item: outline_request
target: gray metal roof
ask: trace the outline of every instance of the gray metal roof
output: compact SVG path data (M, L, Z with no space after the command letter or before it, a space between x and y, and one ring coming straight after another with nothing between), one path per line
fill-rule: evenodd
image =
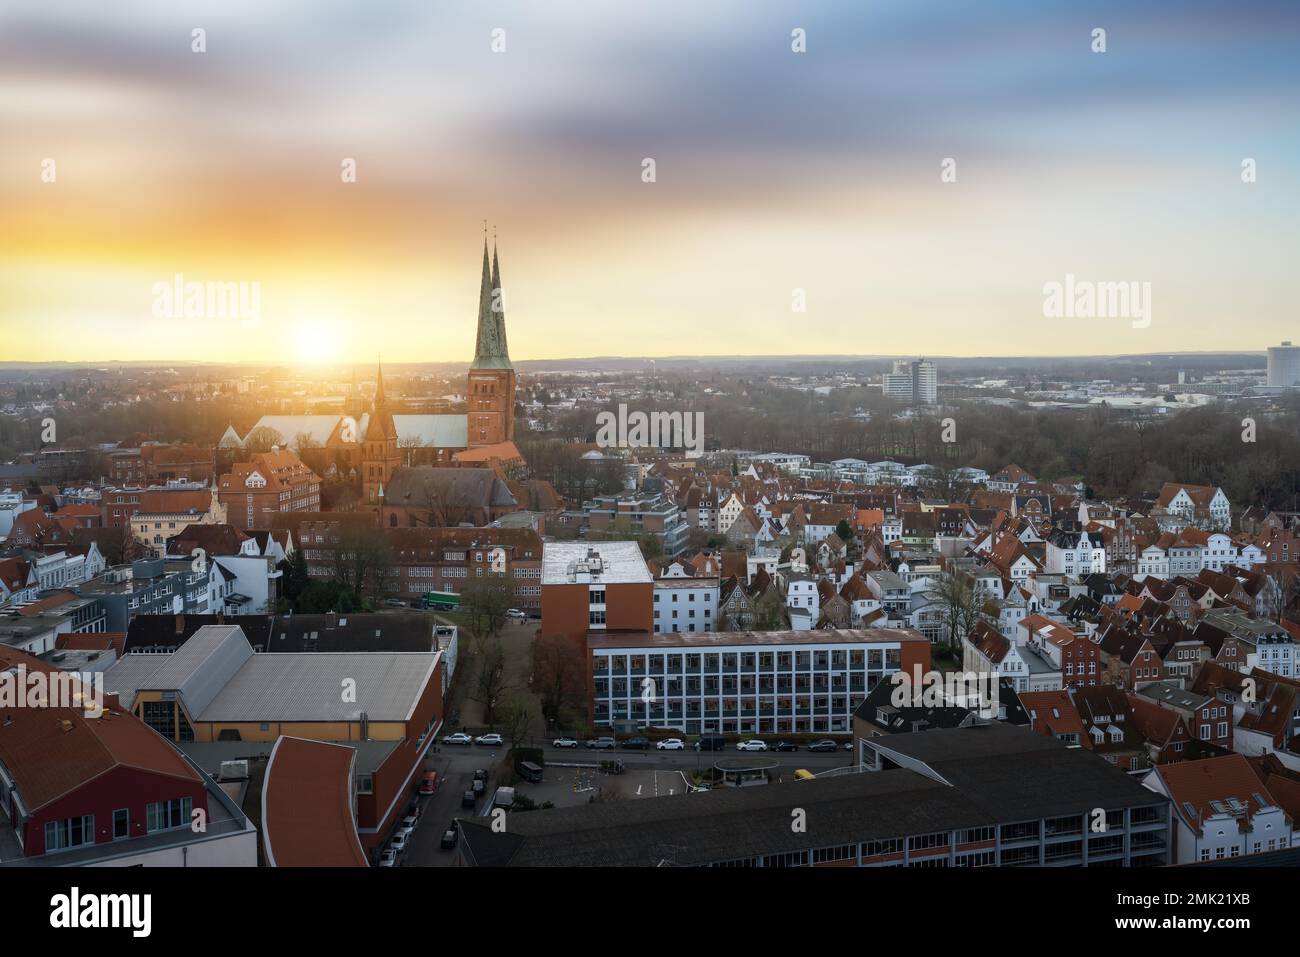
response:
M370 721L407 720L431 675L438 652L385 653L381 652L354 653L264 654L250 655L247 661L202 710L190 712L199 721L354 721L364 712ZM344 681L355 680L355 701L344 701Z
M105 672L104 681L105 693L118 694L121 706L128 710L132 709L137 690L171 657L167 654L135 654L126 654Z
M399 440L413 440L421 447L454 448L465 448L468 444L468 429L467 416L463 414L395 414L393 417Z
M254 654L241 629L234 625L207 625L200 629L174 653L145 681L137 686L142 689L179 692L190 715L201 714L218 693Z

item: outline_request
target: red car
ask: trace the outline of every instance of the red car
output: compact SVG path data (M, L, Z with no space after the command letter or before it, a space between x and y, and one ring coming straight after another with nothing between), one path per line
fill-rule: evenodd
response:
M424 774L419 786L419 793L423 795L433 794L437 786L438 780L438 773L435 771L426 771Z

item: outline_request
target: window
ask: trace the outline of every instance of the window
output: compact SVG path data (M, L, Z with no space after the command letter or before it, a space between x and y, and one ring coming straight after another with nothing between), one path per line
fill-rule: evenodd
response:
M114 811L113 818L113 840L121 840L129 837L130 817L129 809L119 809Z
M813 863L822 863L854 859L856 855L856 845L846 845L829 848L813 849Z
M909 838L909 850L919 850L948 846L950 836L948 832L939 832L930 834L915 836Z
M994 840L995 830L992 826L967 829L959 832L958 839L958 844L978 843Z
M68 849L94 843L94 815L85 815L46 823L45 828L45 848L46 852Z
M179 799L148 804L146 808L147 829L149 833L188 826L191 820L192 798L187 797Z

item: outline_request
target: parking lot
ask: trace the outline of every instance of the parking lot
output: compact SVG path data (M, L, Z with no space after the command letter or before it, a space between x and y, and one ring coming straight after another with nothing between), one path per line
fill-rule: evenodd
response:
M570 768L547 766L542 783L519 783L517 793L525 795L538 804L549 801L557 808L586 804L594 800L612 800L679 795L687 792L690 786L689 775L678 769L645 769L627 770L621 775L611 774L588 768Z

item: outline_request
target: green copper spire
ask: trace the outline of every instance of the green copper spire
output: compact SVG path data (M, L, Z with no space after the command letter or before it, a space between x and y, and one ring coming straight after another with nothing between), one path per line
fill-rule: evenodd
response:
M499 268L496 262L495 250L490 263L485 235L475 356L470 368L481 369L512 369L506 342L503 305L494 311L494 303L500 303L500 283Z

